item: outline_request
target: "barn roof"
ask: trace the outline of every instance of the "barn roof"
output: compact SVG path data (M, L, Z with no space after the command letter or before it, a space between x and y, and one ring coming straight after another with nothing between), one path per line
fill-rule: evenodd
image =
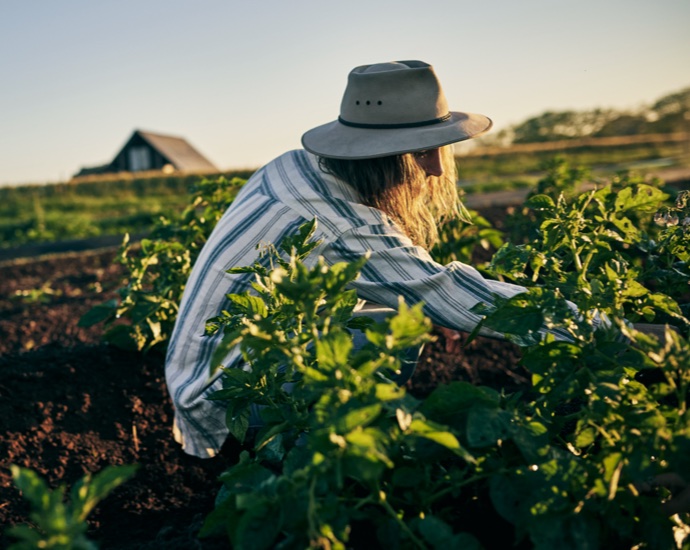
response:
M177 170L194 172L213 171L218 170L215 166L183 138L136 130L134 134L138 134L172 164Z

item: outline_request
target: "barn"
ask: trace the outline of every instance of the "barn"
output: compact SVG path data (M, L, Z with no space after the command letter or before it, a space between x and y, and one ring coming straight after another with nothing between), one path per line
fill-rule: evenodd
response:
M217 168L188 142L183 138L174 136L135 130L111 163L100 166L82 168L74 177L96 174L104 174L122 172L161 171L168 173L177 172L209 173L218 172Z

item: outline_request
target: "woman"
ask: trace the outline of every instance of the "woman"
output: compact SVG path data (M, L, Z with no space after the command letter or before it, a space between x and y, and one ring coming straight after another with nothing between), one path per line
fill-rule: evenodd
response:
M434 324L468 332L473 330L481 318L469 310L479 302L492 303L494 294L506 297L525 291L524 287L485 279L473 267L456 262L443 266L433 261L428 252L437 237L437 224L445 218L459 216L454 161L450 144L480 135L491 128L491 120L483 115L450 111L433 67L419 60L359 66L350 73L338 120L307 131L302 138L304 150L289 151L253 174L214 230L196 262L183 297L167 355L166 378L175 408L175 436L188 454L210 458L220 449L227 435L224 405L205 399L222 385L220 379L209 378L211 356L222 335L203 337L205 320L217 316L227 303L226 294L246 292L252 279L246 274L227 275L229 267L250 265L257 260L259 243L277 243L314 217L318 219L316 239L323 241L308 258L308 264L322 255L329 264L371 255L353 286L362 302L378 316L396 308L401 295L409 306L424 301L424 310ZM224 363L226 367L241 367L240 353L231 353ZM542 329L560 339L569 339L566 331ZM484 328L480 334L495 337L502 336Z

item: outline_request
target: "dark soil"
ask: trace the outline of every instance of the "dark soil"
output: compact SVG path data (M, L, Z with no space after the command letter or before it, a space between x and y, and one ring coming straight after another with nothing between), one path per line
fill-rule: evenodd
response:
M185 455L171 437L172 408L165 387L162 355L126 352L99 342L101 327L79 328L76 321L93 306L113 296L122 269L112 263L115 251L99 251L0 265L0 525L6 527L28 521L28 506L12 483L8 465L15 464L34 469L53 487L72 484L88 472L95 473L110 465L139 463L137 476L110 494L91 515L89 537L97 541L103 549L213 549L227 546L221 541L199 541L195 536L206 514L211 510L219 484L216 476L236 461L240 447L229 441L217 458L202 460ZM408 390L421 397L440 384L458 379L512 390L528 385L528 378L517 368L518 348L506 343L480 338L463 349L465 335L436 328L437 341L427 346ZM5 548L11 541L4 530L0 537L0 547Z

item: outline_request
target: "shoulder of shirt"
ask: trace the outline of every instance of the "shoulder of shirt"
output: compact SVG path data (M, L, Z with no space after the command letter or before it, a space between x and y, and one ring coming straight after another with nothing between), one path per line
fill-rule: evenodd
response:
M279 155L268 162L261 167L260 170L271 166L280 162L293 162L297 160L308 160L318 167L318 157L303 149L292 149L294 150L289 150Z

